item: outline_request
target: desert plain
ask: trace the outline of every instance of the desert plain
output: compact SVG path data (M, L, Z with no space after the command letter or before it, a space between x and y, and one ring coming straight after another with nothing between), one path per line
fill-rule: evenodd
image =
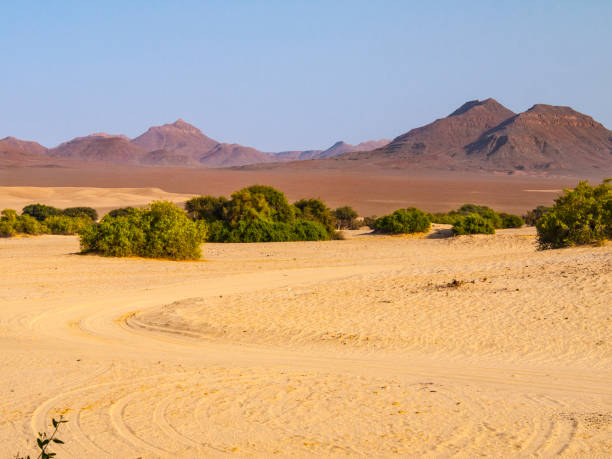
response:
M243 244L204 244L202 261L182 262L80 255L77 236L46 236L0 239L0 439L3 455L33 453L36 433L49 429L50 418L63 415L69 422L61 427L58 457L211 457L231 455L254 456L452 456L535 457L566 456L609 457L612 453L612 343L611 339L612 246L584 247L538 252L534 228L500 230L494 235L450 237L449 226L434 225L430 234L411 236L372 235L363 230L345 232L346 241ZM0 198L3 208L38 200L54 205L89 205L102 209L163 198L180 202L185 195L153 189L57 188L2 187ZM519 187L525 198L535 196L533 205L552 201L556 185ZM382 203L397 208L404 203Z

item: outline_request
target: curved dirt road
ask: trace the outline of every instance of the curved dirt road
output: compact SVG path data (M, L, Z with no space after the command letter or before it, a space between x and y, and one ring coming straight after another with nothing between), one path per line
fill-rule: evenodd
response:
M206 262L186 263L132 259L119 260L77 255L77 238L53 236L0 240L1 293L0 336L4 372L0 405L0 440L15 451L32 452L33 434L47 427L51 416L62 414L69 420L60 436L67 444L57 449L59 457L204 457L220 455L387 455L398 454L534 456L611 454L612 450L612 354L609 340L612 255L609 247L536 252L530 230L454 240L353 236L347 242L205 246Z

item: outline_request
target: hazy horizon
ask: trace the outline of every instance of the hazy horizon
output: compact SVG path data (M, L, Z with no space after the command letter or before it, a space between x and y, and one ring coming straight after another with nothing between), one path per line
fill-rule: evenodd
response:
M467 100L493 98L517 113L537 103L568 105L611 127L612 113L608 86L612 76L612 64L606 57L606 47L612 40L612 32L606 23L612 12L612 5L594 1L586 5L546 2L505 5L484 2L411 5L404 2L314 2L249 4L240 2L131 3L107 2L102 6L67 2L52 5L41 2L21 3L3 7L4 22L0 37L6 71L1 74L5 109L0 116L0 137L13 136L52 147L75 137L99 131L136 137L154 125L172 123L179 117L199 128L208 136L222 142L238 143L266 151L325 149L341 139L353 145L370 139L390 138L449 114Z

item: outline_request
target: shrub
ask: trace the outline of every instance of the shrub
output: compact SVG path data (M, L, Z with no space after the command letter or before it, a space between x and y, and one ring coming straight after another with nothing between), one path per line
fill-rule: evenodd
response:
M332 214L336 220L336 225L337 229L349 229L354 226L354 222L358 215L354 209L349 206L346 206L335 209Z
M34 218L28 215L22 215L17 217L14 225L15 229L18 233L22 233L26 234L35 235L43 234L49 232L46 226Z
M62 213L62 210L54 207L41 204L33 204L26 206L22 209L22 214L29 215L35 218L39 221L44 221L47 217L59 215Z
M454 211L447 213L439 213L429 214L430 221L433 223L442 224L448 224L452 225L456 224L460 220L461 220L463 216L459 214Z
M317 199L302 199L291 206L283 193L269 186L255 185L232 193L230 201L222 197L202 196L193 198L185 203L185 207L191 218L208 223L208 240L212 242L272 242L306 240L321 240L330 239L334 232L333 225L334 220L331 212L323 202Z
M194 222L190 220L184 211L170 202L153 202L144 214L144 220L147 224L144 253L146 257L176 259L180 260L189 259L197 259L201 257L200 245L206 240L206 226L204 222Z
M62 211L62 214L71 217L86 217L95 222L98 220L98 214L96 210L90 207L73 207L71 208L67 208Z
M377 218L377 217L373 215L374 216L364 217L363 223L365 227L366 226L372 229L374 229L374 224Z
M5 221L10 223L11 224L15 224L18 217L16 211L12 209L4 209L0 214L0 221Z
M115 217L107 215L97 224L84 228L81 232L81 252L93 252L108 256L137 256L153 258L163 258L179 260L196 259L201 258L201 251L200 246L206 238L206 223L202 221L195 222L190 219L185 212L170 202L161 201L153 203L145 209L134 209Z
M511 214L504 213L500 213L499 215L502 221L501 226L503 228L521 228L524 224L524 220L519 216Z
M586 244L597 243L601 244L607 239L612 238L612 186L608 179L601 184L592 188L586 181L581 181L575 189L564 189L564 194L555 200L555 205L536 222L539 247L543 249L551 249Z
M496 232L492 221L483 217L477 213L472 213L463 217L453 225L452 230L456 235L479 234L493 234Z
M490 207L472 204L463 204L455 213L462 216L466 216L472 214L477 214L485 219L490 220L494 228L502 228L502 220L499 214Z
M115 217L108 215L102 218L100 222L85 228L80 233L81 238L80 243L82 252L94 252L102 255L120 257L141 255L144 256L145 239L145 224L143 220L142 210L124 215L120 215Z
M420 210L412 207L407 209L399 209L389 215L378 218L374 223L374 229L379 232L394 234L427 232L430 229L431 223L427 214Z
M16 236L17 232L14 227L14 226L10 221L6 220L0 220L0 237L11 237Z
M254 185L244 189L254 195L262 195L271 210L271 218L273 221L288 222L292 221L295 217L294 207L290 205L284 193L270 186L260 185Z
M107 215L110 217L126 216L138 211L140 210L133 207L128 206L128 207L114 209L110 211Z
M326 206L324 202L319 199L302 199L294 203L297 210L296 214L303 220L308 221L317 222L324 226L328 233L332 234L334 231L334 218L330 209Z
M247 189L243 189L231 195L231 200L228 206L226 220L232 228L237 226L241 222L245 222L249 223L255 220L273 220L273 211L263 194L253 193Z
M64 215L53 215L48 217L43 221L43 225L51 234L60 235L71 235L79 233L83 229L92 223L88 217L71 217Z
M540 205L533 209L527 212L523 217L525 223L529 226L535 226L538 220L547 212L552 208Z
M191 218L195 220L204 220L208 222L211 222L225 219L228 201L225 197L199 196L200 197L195 197L189 200L185 203L185 208Z

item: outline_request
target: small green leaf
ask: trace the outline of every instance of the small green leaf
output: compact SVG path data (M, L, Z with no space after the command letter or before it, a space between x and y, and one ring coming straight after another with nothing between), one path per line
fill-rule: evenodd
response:
M38 447L42 449L43 448L43 444L41 439L40 438L38 439L37 440Z
M59 421L56 421L53 417L52 422L52 424L54 428L57 428L58 422Z
M62 440L55 438L54 437L53 442L59 444L64 444L64 442Z

